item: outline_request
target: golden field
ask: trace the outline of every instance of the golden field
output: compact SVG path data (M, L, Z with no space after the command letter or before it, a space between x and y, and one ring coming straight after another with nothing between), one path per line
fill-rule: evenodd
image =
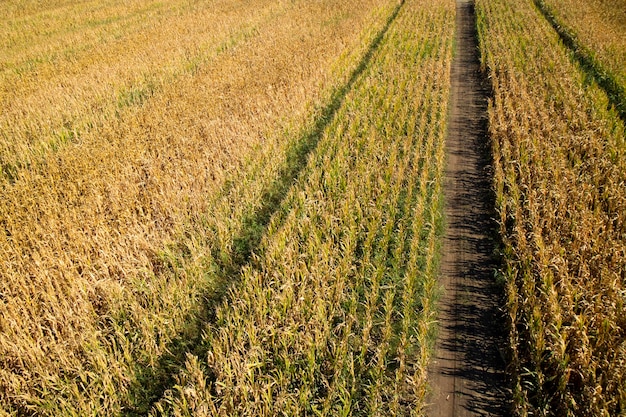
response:
M514 397L517 415L602 416L622 415L626 410L626 233L626 144L624 123L604 90L600 88L559 39L557 33L530 0L517 2L478 0L477 5L478 27L483 63L493 85L493 96L489 111L489 125L494 157L494 180L502 239L503 277L506 283L510 326L510 371L514 384Z
M254 1L142 2L4 2L1 17L0 214L0 406L7 415L112 415L246 413L244 399L274 395L297 411L310 399L310 410L337 410L361 381L372 383L370 410L421 410L423 400L441 215L440 184L454 16L453 3L378 0ZM236 350L237 335L250 329L274 333L270 356L263 352L263 368ZM328 380L297 397L289 381L301 372ZM244 375L227 370L244 368L270 379L248 386ZM350 366L361 367L359 379L350 378ZM267 314L247 312L247 300ZM297 354L286 343L295 343L306 350ZM332 313L334 325L320 319ZM349 184L339 173L351 172ZM272 414L271 408L249 412ZM393 283L407 291L389 290ZM366 408L363 396L355 404ZM348 206L360 200L362 208ZM398 367L387 362L397 357Z
M291 0L107 1L0 1L0 416L123 416L425 415L429 389L427 374L436 330L439 262L443 230L443 183L451 65L455 48L455 2L451 0ZM509 334L507 357L515 416L612 416L626 413L626 131L618 96L624 85L624 3L616 0L475 0L482 68L492 87L488 119L493 158L493 184L500 235L498 278L504 283ZM619 87L608 93L603 77Z

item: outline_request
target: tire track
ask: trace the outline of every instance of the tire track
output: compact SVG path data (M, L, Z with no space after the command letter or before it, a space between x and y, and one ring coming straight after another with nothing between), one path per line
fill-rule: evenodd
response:
M427 413L430 417L469 416L503 416L508 414L504 357L506 346L504 319L499 309L502 291L494 280L495 261L493 255L496 232L489 166L491 162L487 128L487 108L488 88L480 71L473 0L457 0L456 32L456 54L452 65L449 128L447 140L447 159L445 187L447 230L444 238L441 271L443 292L439 302L439 331L429 375L432 389Z

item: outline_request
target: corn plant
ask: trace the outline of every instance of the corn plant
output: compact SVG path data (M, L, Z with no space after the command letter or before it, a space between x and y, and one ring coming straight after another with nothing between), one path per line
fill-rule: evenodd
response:
M320 140L291 190L274 216L257 252L241 270L240 282L217 309L215 320L205 325L201 350L189 354L176 383L154 407L152 415L422 415L427 391L426 372L435 317L434 301L437 290L438 249L442 230L442 185L447 106L454 23L454 2L408 1L399 4L388 25L373 46L341 104L322 131Z
M503 237L503 274L507 280L508 308L510 322L511 370L515 384L515 398L518 415L546 415L599 416L618 415L626 410L626 355L624 310L626 299L626 237L625 232L626 196L623 185L626 180L624 123L609 102L606 92L593 81L561 42L557 33L531 1L506 2L478 0L477 4L478 26L483 66L489 73L493 88L493 97L489 110L489 125L494 157L495 184L500 226Z

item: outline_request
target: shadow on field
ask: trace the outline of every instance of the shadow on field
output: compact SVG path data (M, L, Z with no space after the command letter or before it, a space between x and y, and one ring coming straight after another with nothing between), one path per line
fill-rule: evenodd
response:
M442 341L441 348L452 353L456 360L452 366L442 365L440 372L457 380L454 392L458 396L456 413L469 416L507 416L510 412L509 385L505 371L506 366L505 359L507 352L506 323L500 307L502 301L502 288L494 279L494 272L499 266L493 255L496 246L497 226L493 218L493 197L490 193L490 176L487 171L490 161L488 148L476 143L472 144L481 158L476 163L483 170L458 170L461 179L457 184L462 191L447 201L457 215L449 219L449 227L460 233L447 238L451 241L456 241L457 254L448 267L458 272L458 279L454 286L455 302L442 306L442 315L455 318L441 323L451 337Z
M162 356L155 367L137 369L137 382L131 388L129 396L130 400L122 412L122 416L133 416L146 415L151 409L154 403L161 399L167 390L175 385L175 375L184 368L187 353L195 354L202 362L210 347L203 345L202 334L205 324L214 321L217 306L225 298L230 287L238 282L241 269L251 263L253 254L257 252L273 215L277 212L292 186L296 183L307 163L308 156L314 151L326 128L333 119L356 81L367 67L392 23L396 18L404 3L402 0L397 5L371 43L358 65L353 71L345 84L334 91L328 103L320 109L312 127L301 136L287 152L287 161L272 184L263 194L261 207L243 219L241 232L234 238L231 253L214 255L214 260L227 259L218 263L218 267L214 277L216 284L211 292L204 294L199 298L203 301L188 320L189 326L169 343L167 348L168 354Z
M574 58L588 77L593 79L605 92L609 99L609 105L615 108L621 120L626 124L626 92L611 72L606 70L603 65L586 52L577 41L576 34L568 28L560 23L555 15L545 3L544 0L534 0L535 5L539 11L557 33L565 46L570 49Z

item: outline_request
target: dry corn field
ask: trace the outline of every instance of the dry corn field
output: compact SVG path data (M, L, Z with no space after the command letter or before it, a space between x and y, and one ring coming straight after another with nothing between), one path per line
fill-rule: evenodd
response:
M483 63L492 82L493 96L489 111L489 125L494 157L494 180L503 244L503 276L505 280L510 324L510 370L518 415L561 416L617 416L626 414L626 150L624 121L604 90L594 81L593 70L585 65L571 52L533 0L477 0L478 27ZM555 14L579 30L581 43L588 48L599 48L597 59L611 69L610 61L623 62L625 47L622 24L612 18L624 13L624 1L584 1L545 0ZM582 29L615 26L617 31L595 29L595 38L583 33ZM597 5L593 12L573 18L576 9L590 7ZM615 54L608 45L618 46Z
M311 413L420 413L426 391L425 372L433 320L438 246L441 229L441 176L454 17L453 1L339 0L142 2L3 2L0 11L1 67L0 226L0 406L7 415L263 415Z
M456 13L454 0L141 0L123 1L0 0L0 416L410 416L427 415L430 389L428 371L436 338L441 248L445 227L443 194ZM626 8L622 0L475 0L482 69L492 85L488 116L501 261L497 274L504 287L509 344L501 348L507 359L515 416L626 416L626 146L624 114Z
M590 71L600 85L607 90L610 98L620 114L622 119L626 118L626 2L619 0L593 0L584 2L576 0L536 0L536 3L560 34L563 39L574 51L578 58Z

